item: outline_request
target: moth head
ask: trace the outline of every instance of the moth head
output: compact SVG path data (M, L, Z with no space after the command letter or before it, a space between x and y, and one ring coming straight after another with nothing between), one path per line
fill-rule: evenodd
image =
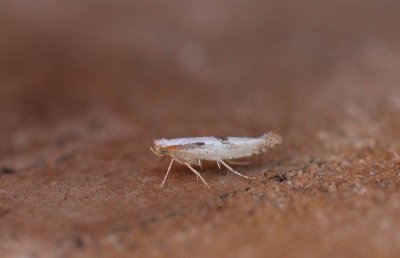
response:
M154 143L154 148L152 147L150 147L151 150L155 155L163 157L164 156L168 155L168 151L167 147L164 147L163 144L160 144L159 140L155 140Z
M153 147L150 147L150 149L155 155L160 156L162 157L167 155L168 153L167 149L165 148L157 148L156 145L153 149Z

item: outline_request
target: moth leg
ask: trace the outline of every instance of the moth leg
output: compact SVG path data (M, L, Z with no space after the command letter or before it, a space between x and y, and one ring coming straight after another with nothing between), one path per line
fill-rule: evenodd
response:
M162 188L167 178L173 163L174 159L173 160L172 158L170 163L166 174L161 185L161 189Z
M231 165L249 165L252 163L249 161L238 161L226 160L227 163Z
M202 170L202 164L200 159L198 159L198 164L201 170ZM199 180L199 176L197 174L196 176L196 180L198 181Z
M221 171L221 166L218 160L216 162L218 166L218 167Z
M192 167L191 167L189 163L185 163L186 166L189 167L190 170L192 170L192 172L196 174L203 182L210 190L210 187L198 171L197 171Z
M221 160L217 160L229 170L235 174L242 177L249 179L254 179L256 178L249 177L242 174L234 170L223 161Z

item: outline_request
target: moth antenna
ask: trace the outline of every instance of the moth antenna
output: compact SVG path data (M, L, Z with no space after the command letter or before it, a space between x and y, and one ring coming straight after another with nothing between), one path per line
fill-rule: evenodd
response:
M152 146L150 146L150 150L156 155L162 157L164 156L160 154L155 151Z

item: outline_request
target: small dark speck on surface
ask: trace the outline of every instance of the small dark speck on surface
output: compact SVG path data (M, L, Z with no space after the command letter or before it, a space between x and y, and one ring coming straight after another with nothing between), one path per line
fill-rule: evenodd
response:
M82 238L78 236L79 237L74 238L74 244L76 248L80 249L84 248L85 243L84 242Z
M13 168L5 166L2 166L1 169L1 174L12 174L16 172L17 171Z
M68 160L72 159L76 154L76 153L75 149L74 151L70 151L63 154L57 158L56 163L61 163Z
M228 197L230 193L224 193L220 195L219 198L222 199L226 199Z
M276 181L281 182L287 181L287 177L286 176L282 174L277 174L279 175L275 175L275 176L271 178Z
M178 215L178 213L176 212L170 212L166 214L166 218L172 218Z

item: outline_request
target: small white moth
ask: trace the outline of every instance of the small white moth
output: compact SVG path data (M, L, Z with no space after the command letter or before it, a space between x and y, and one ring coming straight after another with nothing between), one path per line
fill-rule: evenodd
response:
M179 163L185 165L202 180L205 185L209 188L210 187L198 171L194 169L191 165L197 165L202 166L201 160L211 161L215 161L221 170L221 164L235 174L248 179L255 179L244 175L234 170L226 163L235 164L231 159L247 157L273 149L282 142L281 136L275 133L271 132L263 134L261 137L254 138L242 137L197 137L170 139L160 139L154 140L154 149L150 147L151 151L158 156L169 156L172 158L168 168L167 172L161 185L163 187L174 161Z

